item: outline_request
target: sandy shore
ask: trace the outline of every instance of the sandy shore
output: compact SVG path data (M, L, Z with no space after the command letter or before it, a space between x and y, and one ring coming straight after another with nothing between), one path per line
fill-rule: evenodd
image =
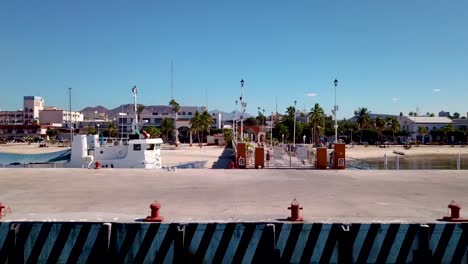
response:
M346 156L350 158L359 159L382 158L385 154L390 155L395 155L393 151L403 152L406 156L413 156L436 155L449 155L468 154L468 147L454 146L434 146L422 145L418 147L413 145L410 149L406 149L401 145L391 145L387 148L380 148L377 146L371 145L367 147L360 145L347 145L346 150Z
M172 145L164 144L161 151L162 157L162 162L163 166L174 165L193 162L203 162L205 168L219 167L228 166L228 158L232 151L225 151L224 146L207 146L205 145L201 148L194 144L191 148L188 144L183 144L177 148ZM460 153L463 155L468 155L468 147L454 146L431 146L423 145L418 147L414 146L407 150L402 145L390 146L387 148L381 148L372 145L367 147L360 145L347 145L346 150L346 157L354 159L365 159L382 158L386 153L388 156L395 155L393 151L401 152L407 156L442 155L456 155ZM52 152L65 150L67 147L51 146L44 148L39 148L39 144L23 144L4 144L0 145L0 153L31 154L35 154Z
M7 144L0 144L0 153L24 154L37 154L54 152L61 151L68 149L70 148L57 145L50 145L47 147L39 147L40 143L30 143L32 144L24 143L9 143Z
M177 148L172 145L163 145L161 150L162 162L162 166L173 165L177 165L182 163L186 163L199 161L206 162L203 168L222 167L226 167L228 164L227 156L232 152L230 151L225 151L225 146L207 146L205 145L201 148L194 144L191 148L188 144L183 144Z
M224 146L207 146L205 145L201 148L194 144L191 148L188 144L183 144L177 148L173 145L163 144L161 151L162 161L163 166L183 164L193 162L202 162L204 168L221 167L227 167L229 162L226 158L231 153L224 152L225 148ZM67 147L51 146L40 148L38 143L35 144L19 143L17 144L4 144L0 145L0 153L25 154L37 154L55 152L68 149Z

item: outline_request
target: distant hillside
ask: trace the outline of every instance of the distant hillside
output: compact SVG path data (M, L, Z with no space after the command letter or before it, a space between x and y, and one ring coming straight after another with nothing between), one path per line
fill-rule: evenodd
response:
M96 112L101 113L107 113L107 111L109 111L107 108L99 105L100 106L92 107L87 107L81 110L81 113L85 114L86 113L92 113Z

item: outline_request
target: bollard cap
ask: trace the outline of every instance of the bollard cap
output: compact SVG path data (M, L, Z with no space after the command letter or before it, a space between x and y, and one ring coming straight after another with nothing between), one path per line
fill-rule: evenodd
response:
M296 199L295 197L291 203L291 206L299 206L299 204L297 200Z
M151 204L150 203L150 208L153 209L159 209L161 208L161 204L156 200Z
M457 209L461 209L461 206L459 204L452 200L452 201L448 206L448 208L452 209L457 208Z

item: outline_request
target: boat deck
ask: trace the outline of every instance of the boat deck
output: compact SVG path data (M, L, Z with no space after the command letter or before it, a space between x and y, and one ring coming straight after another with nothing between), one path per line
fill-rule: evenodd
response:
M295 197L304 209L300 212L306 222L340 223L373 222L430 223L448 213L447 205L453 200L468 207L468 171L334 171L270 169L258 170L224 170L202 169L169 171L157 170L107 169L95 170L89 169L0 169L0 202L11 209L2 221L89 221L132 222L146 217L150 213L149 204L158 199L162 206L160 213L167 222L191 222L280 221L289 216L288 206ZM460 215L468 217L468 209L462 209Z

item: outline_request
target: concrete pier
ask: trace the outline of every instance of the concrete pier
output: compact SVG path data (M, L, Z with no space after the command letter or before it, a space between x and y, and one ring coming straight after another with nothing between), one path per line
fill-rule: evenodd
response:
M82 169L0 169L0 201L12 210L1 221L32 221L133 222L150 214L149 204L156 200L162 204L161 213L167 222L218 222L261 221L270 222L284 219L291 213L286 209L295 197L304 209L301 213L306 223L432 223L447 213L447 206L453 199L466 208L461 210L461 216L468 217L468 171L349 171L285 170L217 170L202 169L169 171L113 169L92 170Z

